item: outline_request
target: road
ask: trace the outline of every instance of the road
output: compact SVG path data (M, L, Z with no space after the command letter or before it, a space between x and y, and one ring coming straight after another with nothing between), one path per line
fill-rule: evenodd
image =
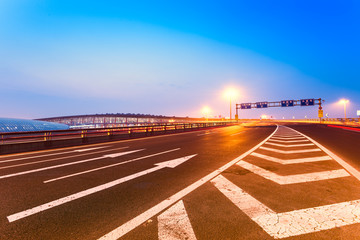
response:
M360 233L360 140L360 133L310 124L292 124L287 126L273 125L249 126L243 125L200 131L59 149L0 156L0 239L199 239L359 239Z

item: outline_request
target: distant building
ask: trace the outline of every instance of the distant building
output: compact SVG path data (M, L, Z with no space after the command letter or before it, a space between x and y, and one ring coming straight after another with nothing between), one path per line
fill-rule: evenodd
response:
M65 130L70 129L68 125L50 122L40 121L35 120L19 119L4 118L0 118L0 132L21 132L36 131L57 130Z

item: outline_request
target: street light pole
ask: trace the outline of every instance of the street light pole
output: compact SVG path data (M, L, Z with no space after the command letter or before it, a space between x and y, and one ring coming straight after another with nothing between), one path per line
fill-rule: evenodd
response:
M229 104L230 109L230 113L229 120L232 120L232 98L236 98L237 94L237 90L233 88L228 88L224 93L225 98L230 101L230 106Z
M231 106L231 95L230 97L230 121L232 119L232 115Z
M342 99L340 102L344 104L344 116L346 122L346 103L347 103L350 101L346 99Z
M344 101L344 110L345 122L346 120L346 101Z

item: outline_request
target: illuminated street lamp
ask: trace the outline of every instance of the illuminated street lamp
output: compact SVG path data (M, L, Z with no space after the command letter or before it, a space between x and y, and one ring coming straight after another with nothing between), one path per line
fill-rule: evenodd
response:
M207 119L209 118L209 114L211 113L211 109L207 106L204 106L201 111L202 111L203 116Z
M230 101L230 121L232 118L232 109L231 105L232 107L231 103L232 99L233 99L238 95L238 91L237 93L236 89L232 88L228 88L225 92L225 94L224 94L226 98L228 98Z
M342 99L341 101L340 99L340 103L344 105L344 117L346 121L346 103L347 103L350 101L346 99Z

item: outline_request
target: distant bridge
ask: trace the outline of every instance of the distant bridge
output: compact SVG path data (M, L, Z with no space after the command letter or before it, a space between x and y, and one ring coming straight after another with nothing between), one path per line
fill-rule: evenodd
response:
M85 115L65 116L48 118L36 119L39 120L66 124L74 128L108 128L115 127L136 126L156 124L162 124L176 122L180 123L183 122L202 122L208 120L204 118L175 117L174 115L173 117L158 115L132 114L126 114L118 113L116 114L103 114ZM207 119L213 121L220 121L223 119Z

